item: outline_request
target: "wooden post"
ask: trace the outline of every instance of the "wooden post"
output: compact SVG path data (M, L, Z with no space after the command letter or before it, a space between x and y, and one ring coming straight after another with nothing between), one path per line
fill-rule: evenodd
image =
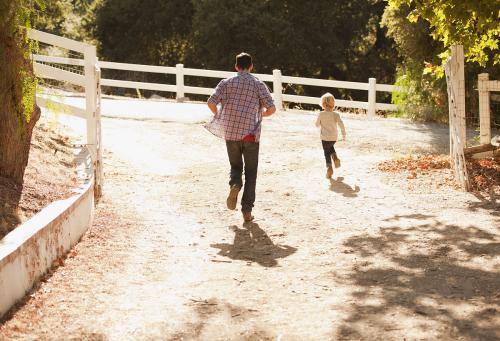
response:
M104 179L102 152L103 146L102 142L101 119L101 72L100 68L96 64L96 126L97 146L96 175L95 197L97 201L102 195L102 190Z
M369 78L369 83L368 81L369 86L368 91L368 106L367 113L369 118L374 118L376 114L376 79L374 78Z
M184 68L183 64L176 64L176 79L177 93L176 98L178 102L183 101L185 95L184 94L184 72L183 68Z
M479 106L480 126L480 144L489 144L491 140L491 133L490 110L490 101L488 85L489 81L489 77L488 73L483 73L478 75Z
M84 51L85 92L86 102L86 110L87 118L86 122L87 128L87 137L86 144L89 150L92 159L94 175L95 187L94 195L97 199L101 195L102 167L102 153L100 143L100 80L99 82L100 72L97 67L97 63L96 50L95 46L90 45L86 45Z
M457 116L459 124L458 126L459 130L459 135L462 142L463 147L465 148L467 143L466 140L466 126L465 103L465 87L464 64L464 50L462 45L458 45L456 46L452 46L452 55L455 48L456 59L458 66L458 74L456 75L458 78L458 92L456 101L457 107Z
M273 71L273 92L275 104L277 110L283 110L282 81L282 75L280 70L276 69L274 70Z
M468 191L470 187L464 154L465 142L465 123L463 118L465 117L465 89L463 61L463 46L452 46L451 56L445 64L445 70L448 94L449 112L450 142L450 156L455 175L457 179L465 190Z

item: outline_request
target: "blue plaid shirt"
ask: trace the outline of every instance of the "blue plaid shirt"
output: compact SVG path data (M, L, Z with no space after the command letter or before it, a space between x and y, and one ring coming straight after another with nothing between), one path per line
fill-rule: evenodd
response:
M235 76L221 81L217 86L214 92L207 101L216 105L221 104L221 108L211 121L205 126L208 131L221 138L231 141L239 141L249 134L255 135L257 141L259 141L261 129L262 113L263 108L270 108L274 106L274 102L266 85L250 73L245 71L241 71Z

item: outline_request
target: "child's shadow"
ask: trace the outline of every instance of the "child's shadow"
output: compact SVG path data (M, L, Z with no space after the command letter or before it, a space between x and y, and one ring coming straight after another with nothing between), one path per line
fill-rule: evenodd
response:
M330 190L334 192L342 194L345 197L357 197L357 193L360 192L360 187L357 185L353 188L349 185L343 182L344 178L342 177L337 177L336 181L335 179L330 179Z
M243 225L244 228L239 228L236 226L232 226L232 229L235 233L233 244L226 243L214 244L210 246L221 250L217 254L236 260L243 260L255 262L262 266L269 267L273 267L278 264L277 259L286 257L294 253L297 249L287 245L275 245L266 233L255 222L250 222Z

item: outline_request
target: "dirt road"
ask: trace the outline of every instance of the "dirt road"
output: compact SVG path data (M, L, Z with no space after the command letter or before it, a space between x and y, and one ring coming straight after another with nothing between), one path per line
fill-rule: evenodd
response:
M420 151L444 151L448 139L444 127L415 125L396 120L366 120L350 116L345 118L349 141L337 144L343 167L335 171L333 182L326 180L321 147L313 115L295 112L278 113L264 122L254 222L244 225L239 211L227 211L225 203L228 187L228 164L224 144L208 133L197 120L139 120L107 118L103 120L105 152L105 195L98 208L95 223L62 265L53 272L0 327L0 339L177 340L431 340L492 340L500 338L500 217L498 204L446 187L421 188L417 191L407 191L401 179L389 179L376 169L377 161Z

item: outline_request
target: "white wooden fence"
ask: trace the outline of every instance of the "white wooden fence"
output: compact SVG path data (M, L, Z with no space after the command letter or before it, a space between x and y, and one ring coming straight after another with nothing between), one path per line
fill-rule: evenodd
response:
M34 58L34 70L37 77L57 80L84 87L86 99L84 109L59 102L55 99L49 100L68 109L62 111L63 113L77 116L86 120L86 143L92 158L94 173L95 196L99 198L102 191L103 172L102 165L101 131L100 116L100 70L98 66L95 46L39 31L31 29L28 29L28 38L42 43L80 53L84 56L80 63L84 68L83 74L62 69L45 64L39 62L39 58ZM47 99L42 96L37 96L37 104L40 106L47 106Z
M478 74L479 107L480 123L480 144L489 144L491 141L491 126L490 103L490 92L496 91L499 92L500 90L500 80L489 80L489 75L486 73Z
M363 109L367 111L369 117L374 117L377 110L393 111L398 109L395 104L376 103L376 91L389 92L397 91L398 87L393 85L377 84L375 78L370 78L367 83L285 76L281 74L281 70L274 70L272 74L255 74L261 81L273 83L273 96L278 110L282 110L284 102L319 105L319 98L313 97L283 94L283 84L292 84L314 86L319 86L327 88L336 88L360 90L368 91L368 102L336 99L336 105L340 107ZM186 94L211 95L213 92L213 88L187 86L184 82L184 76L191 76L217 78L221 79L233 76L235 72L185 68L183 64L178 64L174 67L133 64L99 61L99 68L106 69L167 74L176 74L176 84L147 83L143 82L109 79L101 79L101 85L105 86L171 92L175 92L177 100L183 100ZM84 60L78 59L36 55L34 59L40 62L73 65L84 65Z
M455 176L464 190L469 191L470 185L464 152L466 138L465 105L465 87L464 64L464 50L462 45L451 46L451 55L445 64L445 71L447 86L449 110L450 146L450 156Z

